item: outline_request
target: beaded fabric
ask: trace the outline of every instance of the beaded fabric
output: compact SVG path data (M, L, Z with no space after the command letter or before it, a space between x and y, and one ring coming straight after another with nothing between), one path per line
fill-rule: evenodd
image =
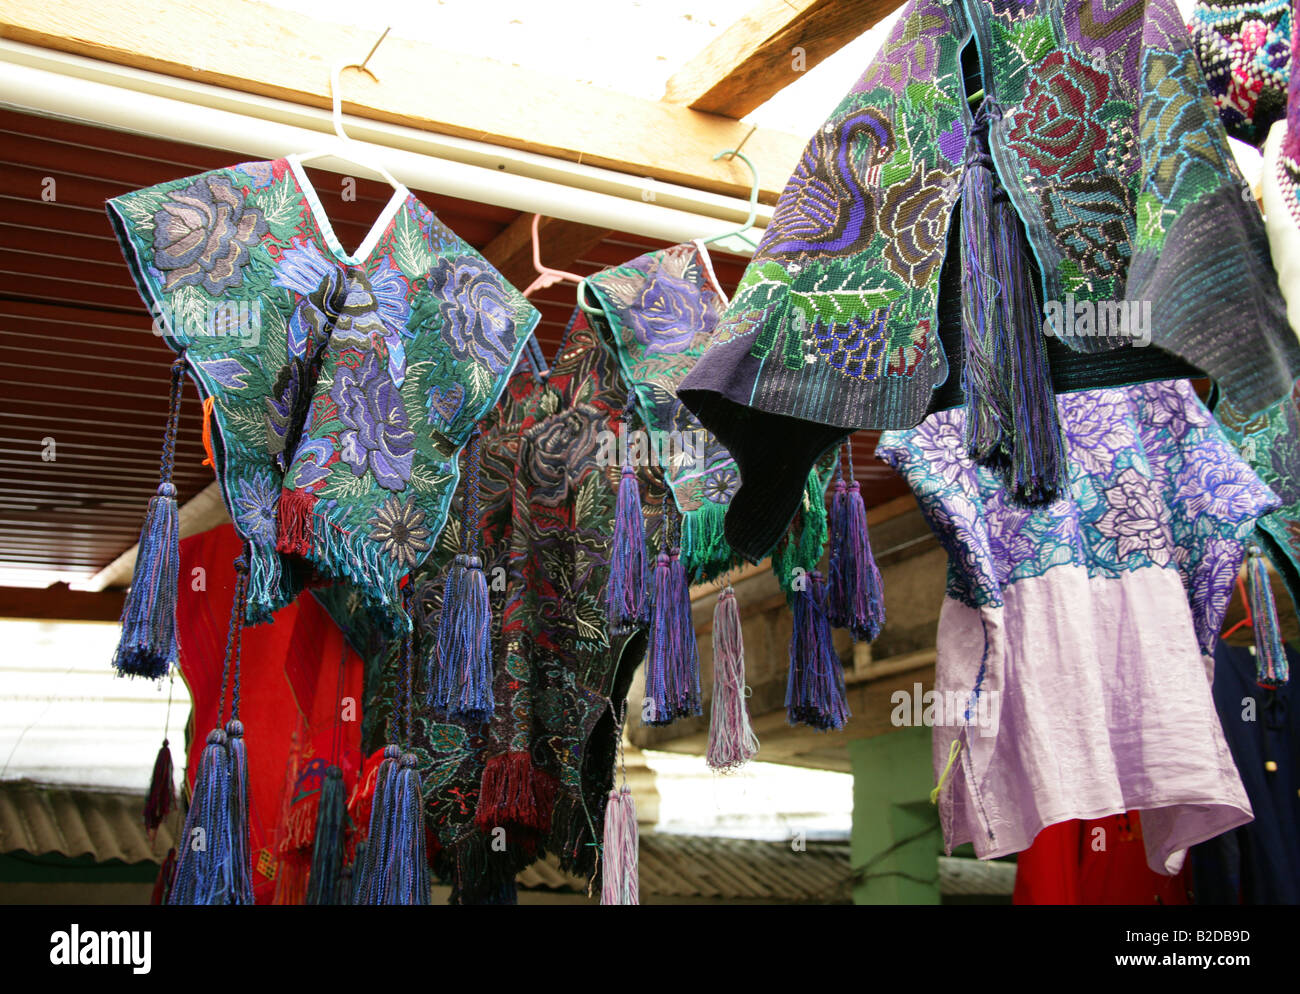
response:
M1220 116L1229 135L1261 147L1273 123L1285 114L1290 71L1292 39L1292 0L1198 0L1189 28L1196 56Z

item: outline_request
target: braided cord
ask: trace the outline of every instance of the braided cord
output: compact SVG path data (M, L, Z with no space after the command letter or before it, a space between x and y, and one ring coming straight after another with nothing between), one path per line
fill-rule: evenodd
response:
M478 551L478 515L480 492L480 467L481 463L480 432L477 426L470 437L466 461L467 484L462 516L462 534L461 551L467 556Z
M242 648L242 635L247 604L248 586L248 568L246 555L242 554L233 563L236 575L233 600L227 640L218 715L218 725L223 723L228 685L231 687L231 717L238 721L240 712L240 660ZM233 683L231 679L233 669Z
M175 449L179 426L181 400L184 374L187 363L183 357L179 357L171 364L168 415L160 464L159 491L163 492L164 487L172 487L168 495L174 495L175 491L172 482L175 459Z

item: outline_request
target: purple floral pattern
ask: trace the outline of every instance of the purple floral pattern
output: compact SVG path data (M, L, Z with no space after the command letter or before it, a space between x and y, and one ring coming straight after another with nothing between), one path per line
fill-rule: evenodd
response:
M155 215L153 241L154 265L162 275L162 288L169 291L185 285L197 285L216 297L242 284L244 270L250 262L250 252L267 233L267 224L261 211L247 204L244 194L233 186L228 178L218 173L205 173L187 187L172 191Z
M514 304L498 273L482 258L474 256L440 258L428 277L430 288L438 302L443 336L459 360L481 362L495 375L503 371L512 356L516 341Z
M342 457L357 478L369 471L382 487L395 491L402 490L410 477L414 450L414 432L410 429L400 392L385 369L380 368L377 352L368 352L360 365L354 368L340 365L329 395L338 407L340 421L346 427L339 437Z
M1177 570L1186 589L1202 648L1210 652L1255 520L1277 505L1277 498L1237 455L1187 383L1168 381L1058 396L1071 468L1071 497L1032 512L1007 503L995 475L970 463L961 444L964 413L957 409L933 414L915 429L883 433L876 454L907 477L932 527L949 554L948 594L971 606L1001 604L1006 585L1064 566L1082 566L1094 577L1117 577L1126 572L1152 567Z

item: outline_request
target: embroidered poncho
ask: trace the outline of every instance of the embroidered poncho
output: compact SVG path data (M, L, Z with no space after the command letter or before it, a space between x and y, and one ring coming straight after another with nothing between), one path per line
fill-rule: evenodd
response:
M404 624L397 584L424 560L442 527L457 480L456 454L473 426L495 403L539 314L485 260L404 188L396 190L359 249L349 256L340 244L301 165L293 158L251 162L157 185L108 201L108 212L135 280L167 345L183 354L203 397L212 399L216 471L224 501L250 556L249 620L265 620L315 577L347 582L396 629Z
M1025 230L1045 316L1053 384L1057 391L1202 372L1214 379L1222 397L1246 417L1287 399L1300 368L1300 347L1287 328L1259 213L1244 190L1174 0L1145 0L1109 5L1069 0L962 2L911 0L875 60L807 147L709 350L680 386L679 395L735 456L743 478L726 520L727 537L742 552L755 552L786 524L813 459L854 429L913 427L929 412L961 402L957 248L962 237L956 207L973 150L970 94L982 87L992 165ZM1286 537L1300 516L1284 494L1289 507L1265 522L1280 549L1300 560L1300 539ZM1104 336L1066 321L1066 313L1117 314L1121 304L1128 315ZM965 81L963 50L978 60L979 78ZM1282 556L1278 561L1300 591L1300 578Z
M646 647L644 629L622 637L610 634L603 611L620 465L602 457L602 433L616 433L627 396L613 354L577 312L543 386L521 372L511 380L483 435L480 518L468 526L478 528L493 617L494 712L488 723L444 718L417 706L411 749L419 758L435 871L453 886L453 902L495 901L512 883L515 873L546 852L555 852L564 868L589 877L594 870L606 799L613 781L616 714ZM382 744L386 717L397 695L395 645L375 646L365 611L350 610L327 592L333 613L357 640L371 647L365 707L365 737L373 749ZM436 633L445 568L459 548L460 515L455 512L434 553L414 576L419 641L427 647ZM657 509L664 493L647 468L640 471L644 507ZM647 513L647 545L656 548L658 513ZM493 828L504 828L506 848L494 847ZM423 680L416 678L417 705L423 698Z
M933 530L949 554L948 584L937 636L936 685L939 703L933 733L935 774L941 779L954 742L962 747L938 801L947 846L973 842L977 855L987 859L1025 849L1046 825L1140 808L1149 864L1159 873L1177 872L1187 847L1248 821L1251 810L1214 712L1210 689L1211 655L1255 519L1277 500L1238 457L1186 382L1158 382L1120 389L1071 393L1057 398L1070 458L1071 496L1036 512L1010 505L992 472L974 466L962 450L962 410L938 412L912 430L883 433L877 452L908 479Z
M606 269L586 279L602 308L625 381L634 393L641 422L647 426L651 449L664 473L681 515L681 556L692 582L709 581L743 560L727 543L723 529L726 512L740 483L740 475L730 453L677 397L677 388L712 342L728 300L717 279L705 244L697 241L647 253L621 266ZM819 505L829 474L824 467L811 471L808 487ZM822 552L819 544L804 569L813 569Z

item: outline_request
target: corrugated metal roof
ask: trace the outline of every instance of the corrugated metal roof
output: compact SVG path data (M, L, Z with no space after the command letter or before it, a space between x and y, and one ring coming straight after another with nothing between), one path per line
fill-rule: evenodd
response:
M35 855L55 853L70 857L90 855L100 862L116 859L126 863L160 862L174 841L170 828L165 823L152 843L143 826L144 795L38 784L27 781L0 782L0 853L20 851Z
M769 841L652 833L640 835L639 860L640 892L643 898L712 900L768 903L846 903L850 901L850 856L848 842L812 842L797 852L788 841ZM519 887L586 892L586 882L562 872L550 856L517 875Z

